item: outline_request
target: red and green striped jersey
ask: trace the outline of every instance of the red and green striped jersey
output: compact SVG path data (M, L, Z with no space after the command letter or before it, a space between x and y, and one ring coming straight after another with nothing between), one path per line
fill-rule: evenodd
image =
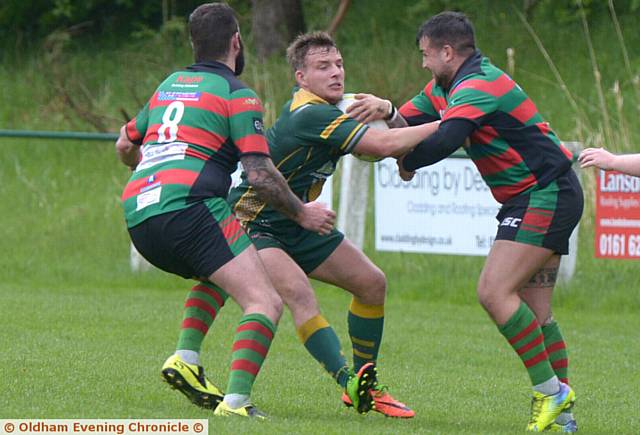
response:
M571 167L573 155L561 142L539 113L535 105L518 84L477 51L462 64L449 89L444 89L432 80L427 84L423 91L401 107L400 112L411 126L440 119L444 122L453 119L462 119L472 122L476 127L469 139L471 143L465 150L476 166L498 202L502 203L524 192L547 185Z
M168 76L159 86L149 101L136 117L126 124L126 132L132 143L141 144L141 160L125 188L121 198L128 227L132 227L152 216L181 209L210 197L226 197L231 183L230 174L235 171L240 156L250 154L269 155L268 146L263 133L262 104L256 93L238 80L227 66L218 62L196 64Z
M292 191L304 202L314 201L320 194L325 180L332 175L341 156L352 151L369 127L344 113L334 105L304 89L296 89L291 100L287 102L273 127L268 130L267 135L271 157L276 166L286 179ZM228 201L241 222L267 222L272 226L278 223L289 226L292 222L286 217L261 200L248 183L244 173L241 184L230 191Z

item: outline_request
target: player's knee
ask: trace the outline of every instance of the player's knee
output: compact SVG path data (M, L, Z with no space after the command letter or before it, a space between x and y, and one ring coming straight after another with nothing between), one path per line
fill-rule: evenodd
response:
M278 322L282 315L283 311L283 305L284 305L282 300L276 293L275 296L272 300L271 302L271 306L273 310L274 322Z
M480 290L480 288L478 288L476 294L477 292L477 298L480 305L486 309L487 309L490 304L489 302L488 295Z
M283 311L283 304L282 300L279 295L274 291L264 293L257 306L259 311L264 313L274 324L278 323L282 315Z
M272 320L276 324L279 320L283 311L283 303L281 298L273 287L269 284L264 284L266 285L253 288L244 295L241 301L238 301L245 312L258 312L262 313Z
M315 294L313 289L308 282L294 282L288 283L288 287L286 291L287 296L285 302L291 310L293 312L302 309L306 309L314 307L317 305Z
M495 292L493 290L490 285L488 285L487 281L481 278L478 284L477 289L477 294L478 302L488 311L493 304L495 296Z
M378 305L384 304L386 293L387 282L385 274L378 268L376 267L366 273L366 277L361 287L365 293L356 295L366 303Z
M386 296L387 281L384 272L378 268L376 268L374 273L372 273L372 282L371 287L374 294L382 299Z

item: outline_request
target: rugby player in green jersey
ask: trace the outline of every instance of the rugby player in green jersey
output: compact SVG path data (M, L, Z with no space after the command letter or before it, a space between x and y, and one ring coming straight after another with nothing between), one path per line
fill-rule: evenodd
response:
M248 181L259 197L307 230L322 234L330 234L336 214L317 204L304 204L288 187L286 181L273 165L262 129L262 105L256 94L236 78L243 66L243 48L234 11L224 3L212 3L199 6L189 17L189 27L196 64L169 75L159 86L149 101L135 118L122 127L116 148L121 161L132 169L133 173L121 196L129 233L136 248L147 260L162 270L199 281L188 294L176 352L169 357L162 368L163 378L199 406L214 410L214 415L262 418L266 416L250 403L251 389L270 347L282 309L282 301L273 287L255 249L226 203L226 196L239 158L245 169ZM231 365L226 395L206 377L199 357L202 341L229 295L244 310L233 341ZM369 366L347 380L349 393L360 407L370 407L370 399L360 403L358 398L367 396L375 374L373 367Z
M476 49L473 25L462 13L444 12L426 21L419 29L416 40L422 55L422 66L431 72L433 78L419 94L399 109L410 126L441 119L438 131L397 162L403 179L410 180L416 169L432 164L448 156L462 145L502 207L497 217L499 223L495 242L490 250L477 287L478 300L524 363L533 387L532 414L526 430L575 432L577 427L571 411L576 396L568 383L568 360L565 342L551 311L551 301L561 255L568 253L568 241L583 212L583 194L576 176L571 167L572 155L561 143L524 92L511 78L495 66Z
M382 338L386 287L385 275L365 254L335 229L328 235L307 230L263 201L248 181L245 170L242 183L231 191L229 201L256 247L274 285L291 311L300 340L308 351L344 389L351 373L376 362ZM285 104L277 121L267 133L271 157L293 191L306 204L319 196L324 182L334 171L341 156L351 152L377 156L400 156L436 130L437 123L400 129L376 130L341 112L335 105L342 99L344 91L344 73L342 56L330 36L322 31L299 36L287 50L288 60L293 69L298 87L294 91L292 99ZM320 312L315 294L308 277L338 286L354 295L348 313L348 328L352 343L354 368L349 368L334 330ZM386 387L377 383L371 390L375 410L389 416L408 418L414 416L414 411L391 396ZM393 118L396 110L385 101L372 96L360 95L361 99L370 100L376 111L382 108L387 118ZM355 404L346 390L341 399L348 407Z

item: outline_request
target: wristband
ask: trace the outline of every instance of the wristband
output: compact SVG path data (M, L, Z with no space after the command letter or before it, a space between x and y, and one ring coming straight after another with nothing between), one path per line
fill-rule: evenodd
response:
M398 115L398 111L396 107L391 103L391 111L389 115L386 119L386 121L391 122L395 121Z
M398 115L398 111L391 101L387 100L384 100L391 106L389 109L389 113L384 119L387 121L391 121L395 120Z

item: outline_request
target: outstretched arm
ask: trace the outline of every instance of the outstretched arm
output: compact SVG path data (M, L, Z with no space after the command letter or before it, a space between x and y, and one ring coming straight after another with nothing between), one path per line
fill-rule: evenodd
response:
M640 154L616 155L607 151L603 148L587 148L579 155L579 161L582 169L583 168L594 166L606 170L616 170L631 175L640 176Z
M386 130L381 130L370 128L365 132L361 140L358 142L353 151L358 153L371 155L381 157L399 157L407 153L423 140L437 131L440 121L435 121L430 123L403 128L394 128Z
M405 170L410 171L414 171L419 168L436 163L450 155L465 143L465 139L477 128L474 123L464 119L453 119L442 123L439 127L436 133L424 140L402 159L402 165Z
M274 165L271 159L264 155L250 154L241 157L241 161L249 183L256 191L259 197L284 215L295 221L304 228L322 234L327 234L332 230L335 220L335 212L318 203L313 202L305 204L292 192L283 176Z
M398 158L397 163L398 168L401 179L405 181L409 181L414 177L416 169L436 163L449 156L461 146L468 142L468 137L476 127L473 123L463 119L454 119L448 121L440 126L436 132L416 146L410 153Z

